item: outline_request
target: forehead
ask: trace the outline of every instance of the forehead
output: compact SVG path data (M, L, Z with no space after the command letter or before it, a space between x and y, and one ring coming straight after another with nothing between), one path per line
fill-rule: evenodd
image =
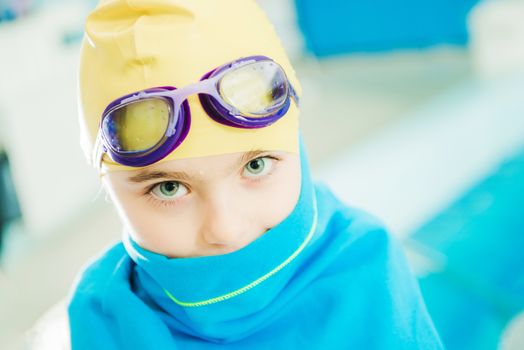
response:
M254 150L254 151L234 153L203 157L171 160L155 164L138 170L128 171L124 171L121 175L125 177L128 182L135 183L139 183L161 179L173 179L190 181L206 181L212 178L219 177L235 172L248 161L267 152L260 150Z

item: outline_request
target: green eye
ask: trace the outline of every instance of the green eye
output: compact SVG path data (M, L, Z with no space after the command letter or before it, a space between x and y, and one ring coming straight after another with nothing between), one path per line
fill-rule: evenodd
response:
M258 177L262 176L266 174L271 170L272 164L271 159L267 157L262 157L251 160L244 167L243 176L250 177Z
M151 191L153 194L161 199L171 199L178 198L184 195L188 192L186 187L182 184L178 182L174 181L167 181L156 185Z

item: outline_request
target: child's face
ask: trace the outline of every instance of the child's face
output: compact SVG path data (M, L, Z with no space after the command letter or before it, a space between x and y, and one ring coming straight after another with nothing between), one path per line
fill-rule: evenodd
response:
M293 210L300 194L301 180L300 159L297 153L257 151L169 161L138 170L109 172L104 179L105 184L133 239L144 248L171 257L209 256L228 253L244 247L286 218Z

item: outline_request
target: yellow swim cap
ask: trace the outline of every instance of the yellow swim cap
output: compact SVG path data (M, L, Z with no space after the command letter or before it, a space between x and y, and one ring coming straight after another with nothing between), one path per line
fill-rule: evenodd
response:
M140 90L161 86L174 86L180 88L196 82L206 73L228 62L247 56L261 55L269 57L282 66L295 90L300 96L300 87L294 71L273 27L257 4L252 0L103 0L87 18L85 39L82 44L79 83L79 100L82 147L87 157L91 159L102 113L109 103L120 97ZM248 151L256 149L288 151L298 153L298 108L293 102L287 113L273 125L257 129L241 129L220 124L212 120L204 111L197 96L193 95L188 98L191 111L191 126L188 134L182 144L161 161ZM110 169L136 169L114 163L105 155L103 164Z

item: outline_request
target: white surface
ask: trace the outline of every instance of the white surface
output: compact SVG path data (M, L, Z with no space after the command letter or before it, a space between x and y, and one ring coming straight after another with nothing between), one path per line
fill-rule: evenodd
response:
M474 63L476 68L479 73L486 77L492 77L509 75L515 72L524 72L524 1L520 0L484 0L477 5L470 14L468 21L468 26L470 38L470 47Z
M510 321L503 334L499 346L500 350L522 350L524 347L524 312L521 312Z
M401 122L379 133L363 144L349 152L341 152L323 164L317 178L324 181L344 200L350 204L366 209L381 218L397 237L403 238L447 206L462 193L493 170L503 160L524 145L524 100L521 95L524 90L524 78L485 84L471 81L449 91Z
M45 237L37 241L18 255L16 259L6 259L0 270L0 349L10 350L25 349L23 335L50 306L65 298L81 268L119 238L121 233L121 225L112 204L105 202L101 195L91 209L86 209L82 218L73 222L54 235Z
M8 152L16 188L22 210L27 233L38 235L55 230L76 215L91 200L97 185L96 173L87 167L78 143L76 95L76 76L79 46L64 47L61 37L67 32L81 29L86 10L83 5L65 3L46 7L44 11L11 23L0 25L0 40L2 51L0 58L0 120L2 143Z

